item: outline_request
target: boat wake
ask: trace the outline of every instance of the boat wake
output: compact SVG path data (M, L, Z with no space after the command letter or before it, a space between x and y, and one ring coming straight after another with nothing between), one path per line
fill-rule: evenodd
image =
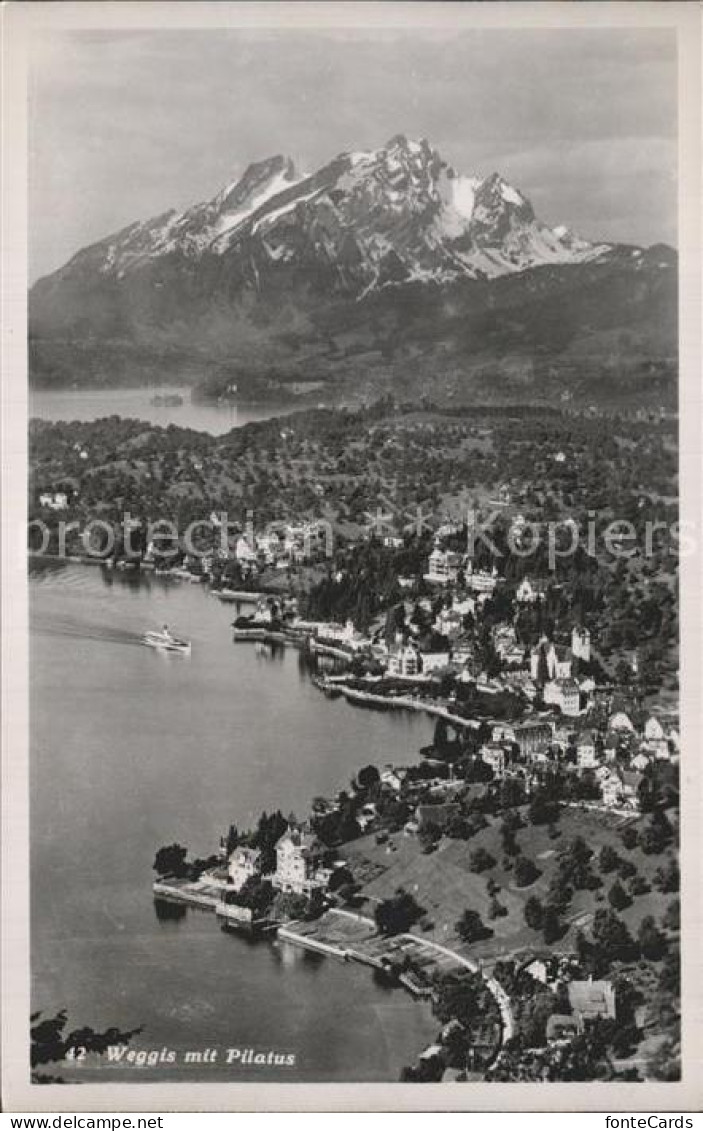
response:
M30 628L37 634L81 640L90 640L108 643L141 646L143 642L141 633L111 626L53 622L37 620L31 622Z

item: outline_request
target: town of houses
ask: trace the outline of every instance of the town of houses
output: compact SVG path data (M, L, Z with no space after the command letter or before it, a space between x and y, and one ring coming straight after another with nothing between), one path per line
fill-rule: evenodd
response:
M438 532L422 579L428 592L404 601L400 628L391 635L380 626L364 634L349 618L343 623L307 620L296 615L294 602L262 596L252 617L242 619L250 630L284 624L318 651L349 660L365 674L355 682L366 687L370 693L442 708L446 718L460 726L477 725L458 711L463 687L472 686L482 697L491 734L480 747L480 755L496 779L519 777L528 791L554 765L590 783L590 793L582 803L622 812L637 810L640 787L647 767L658 761L679 761L678 723L668 709L644 715L620 698L611 683L600 683L593 672L604 674L592 664L594 647L588 627L573 622L570 633L557 641L543 634L528 648L519 640L515 625L518 613L545 601L546 585L526 575L513 589L504 619L490 625L490 638L494 659L491 672L482 667L477 654L476 631L481 626L482 610L499 587L506 588L496 569L474 569L469 555L443 548L443 537L457 527L442 527ZM491 718L490 703L507 692L523 704L517 719ZM344 674L328 676L326 686L343 690L349 678ZM309 553L310 531L304 537Z

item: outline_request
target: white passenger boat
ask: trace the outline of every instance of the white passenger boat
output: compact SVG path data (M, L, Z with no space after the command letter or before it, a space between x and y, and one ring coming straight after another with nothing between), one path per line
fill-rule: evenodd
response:
M145 633L142 639L144 644L151 647L167 651L173 651L181 653L190 653L191 649L191 642L179 638L175 636L169 631L168 626L164 625L162 631L149 631Z

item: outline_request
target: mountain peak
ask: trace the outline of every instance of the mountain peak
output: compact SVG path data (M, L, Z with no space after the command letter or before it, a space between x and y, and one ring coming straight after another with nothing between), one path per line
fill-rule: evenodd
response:
M251 163L247 166L243 175L224 188L215 199L220 207L238 207L256 191L278 179L283 187L298 180L294 163L291 158L283 155L276 155L269 158Z
M600 255L608 248L581 240L568 230L547 228L535 215L531 203L496 171L485 177L459 173L448 164L424 137L416 141L399 132L378 149L341 153L311 175L299 175L291 158L281 153L249 164L240 177L223 188L214 198L180 213L169 213L123 230L86 252L101 274L120 280L128 272L157 268L165 257L197 261L205 255L228 259L222 270L242 287L258 288L284 271L302 271L307 284L355 295L412 281L441 284L460 278L491 278L545 264L580 262Z
M423 151L428 152L431 148L426 138L421 138L417 140L408 138L405 134L400 133L393 136L382 148L384 150L398 149L407 151L411 153L417 154Z

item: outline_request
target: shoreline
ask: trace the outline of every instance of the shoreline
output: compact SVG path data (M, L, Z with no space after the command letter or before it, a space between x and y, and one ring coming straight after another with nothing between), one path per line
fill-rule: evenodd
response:
M442 718L453 726L476 729L480 726L479 722L455 715L443 707L417 701L411 697L400 696L390 697L349 687L341 682L331 681L326 677L313 677L313 682L326 696L340 694L352 703L366 703L372 706L393 710L408 710L426 714L432 717Z
M379 933L374 921L366 916L336 907L327 908L317 920L292 920L287 923L267 922L251 929L235 916L227 914L227 908L217 895L190 890L191 884L180 886L158 878L151 886L155 897L215 914L222 925L257 941L270 941L277 939L310 952L333 958L342 963L355 963L375 971L388 973L392 954L399 947L435 954L449 960L458 968L480 973L480 964L433 940L407 932L394 936L384 936ZM514 1019L508 995L496 979L482 975L485 984L496 1003L500 1020L500 1040L486 1070L491 1066L515 1031ZM431 1002L433 995L431 986L416 979L412 972L403 972L392 985L404 990L416 1001ZM343 925L348 924L359 936L330 941L329 934L334 932L334 919Z
M410 696L386 696L349 687L340 681L332 680L325 676L312 676L313 686L328 696L341 695L354 705L368 705L379 709L421 712L432 718L441 718L451 725L468 729L477 729L481 723L452 713L444 707L423 702L419 702ZM310 652L329 656L349 662L353 657L348 651L316 639L310 634L302 635L292 630L281 630L273 631L263 625L246 628L233 628L233 639L238 642L248 641L288 645L301 648L309 641ZM28 555L31 560L45 560L72 564L108 567L105 560L89 556L74 555L70 556L49 554L29 550ZM224 604L231 603L254 604L267 595L263 592L226 590L215 590L209 587L208 594L216 597ZM157 572L152 563L140 563L138 572L144 571L172 581L186 581L183 575L171 571ZM129 569L121 568L118 572L133 572ZM201 581L193 575L193 580Z
M332 957L343 960L354 961L371 968L382 969L382 963L371 960L364 952L364 948L354 944L335 947L334 938L331 943L326 939L304 937L303 932L297 925L292 924L282 929L295 936L286 938L285 934L281 935L282 941L287 941L292 945L296 945L323 953L327 953ZM216 915L214 926L244 931L248 929L248 925L238 922L234 915L231 923L225 921L225 917L217 916L217 906L221 901L221 892L211 890L212 886L204 882L202 887L209 890L202 890L198 893L177 893L164 886L154 887L154 895L161 897L168 901L170 897L175 897L174 902L191 905L194 909ZM409 978L402 979L394 979L394 985L398 985L414 998L422 999L423 995L421 988L420 993ZM407 1062L414 1065L425 1044L406 1054L413 1057ZM216 629L221 619L211 607L211 619ZM198 599L195 595L189 599L194 608L199 607ZM245 661L248 665L254 660L254 656L245 657ZM498 1041L499 1030L496 1026L495 1034ZM385 939L381 945L388 946ZM148 592L148 581L144 590ZM179 592L179 601L183 598ZM335 915L335 919L344 917ZM223 627L227 621L222 621ZM151 877L146 877L148 882ZM275 933L271 928L270 933Z
M315 687L328 696L341 695L353 704L366 704L381 709L414 711L436 718L442 718L452 726L477 729L480 723L451 713L446 708L426 703L419 703L411 697L399 696L391 697L351 688L340 682L330 680L324 676L313 676L312 681ZM331 656L349 662L353 656L343 649L316 639L312 636L296 634L294 630L273 631L263 626L253 626L249 628L233 628L233 639L238 642L251 641L304 647L308 640L311 653ZM28 555L30 559L110 568L105 560L89 556L48 554L29 550ZM254 604L267 595L262 592L226 590L215 590L209 587L209 595L217 597L223 604L231 603ZM158 573L152 563L140 563L138 572L145 571L172 581L186 581L185 576L171 572ZM118 572L133 572L122 567ZM193 580L201 581L193 575Z

